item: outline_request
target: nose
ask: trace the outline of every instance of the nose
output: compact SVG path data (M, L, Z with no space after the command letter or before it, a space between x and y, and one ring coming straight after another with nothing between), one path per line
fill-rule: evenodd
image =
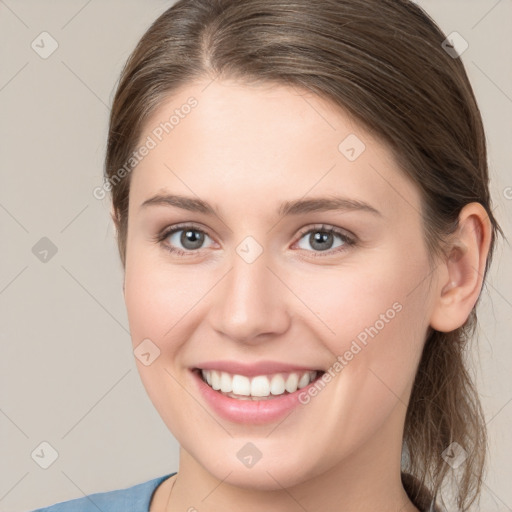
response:
M279 272L271 268L270 258L265 251L254 261L250 262L242 257L237 252L233 255L231 268L218 284L213 306L209 311L209 318L213 329L225 336L241 343L252 344L258 343L286 332L290 325L291 293L280 278Z

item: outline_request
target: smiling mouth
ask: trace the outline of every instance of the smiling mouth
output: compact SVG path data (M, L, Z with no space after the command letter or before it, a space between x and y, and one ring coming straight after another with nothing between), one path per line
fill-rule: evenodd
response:
M325 372L322 370L312 370L296 372L282 372L265 375L259 375L251 377L238 374L232 374L225 371L195 368L195 371L208 386L222 395L240 400L270 400L293 393L305 387L319 379Z

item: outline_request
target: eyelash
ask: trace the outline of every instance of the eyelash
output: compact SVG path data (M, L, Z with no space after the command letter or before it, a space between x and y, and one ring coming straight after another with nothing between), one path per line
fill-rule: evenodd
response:
M307 251L305 252L312 253L313 257L320 257L331 256L346 251L348 247L354 247L357 243L356 238L348 235L344 232L336 228L322 224L311 227L305 228L299 232L298 242L305 235L311 232L319 232L337 235L341 238L343 245L335 249L326 251ZM192 250L186 251L170 246L164 242L168 237L176 232L190 230L200 233L212 238L206 231L192 224L184 224L165 229L153 237L153 241L161 245L166 250L179 256L189 256L197 253L201 250Z

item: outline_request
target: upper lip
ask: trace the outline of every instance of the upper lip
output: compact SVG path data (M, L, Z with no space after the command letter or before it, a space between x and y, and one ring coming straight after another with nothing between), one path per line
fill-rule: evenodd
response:
M262 361L251 363L244 363L239 361L220 360L216 361L207 361L199 364L194 367L198 369L223 371L232 374L237 374L247 376L267 375L268 374L294 372L319 371L323 371L317 368L309 366L304 366L274 361Z

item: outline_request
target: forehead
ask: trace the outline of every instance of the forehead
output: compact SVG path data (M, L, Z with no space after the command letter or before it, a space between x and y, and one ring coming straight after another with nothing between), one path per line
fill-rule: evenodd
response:
M131 195L139 202L165 188L189 195L194 194L210 202L239 203L242 207L249 200L270 206L276 196L282 199L337 193L371 202L382 212L393 203L395 213L400 214L400 206L409 209L420 201L416 187L399 170L391 150L375 139L342 108L303 89L274 84L254 85L215 80L186 85L162 102L145 124L137 147L152 146L132 172Z

